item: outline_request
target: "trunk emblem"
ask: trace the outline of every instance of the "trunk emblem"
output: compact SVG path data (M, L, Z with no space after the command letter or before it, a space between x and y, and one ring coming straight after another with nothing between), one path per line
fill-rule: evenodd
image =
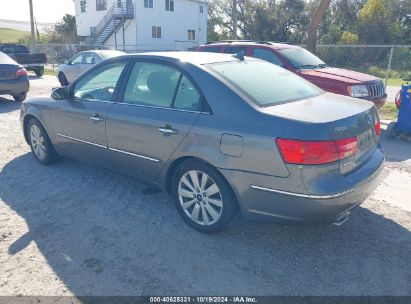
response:
M368 117L368 122L371 126L373 122L373 118L371 114L369 114Z

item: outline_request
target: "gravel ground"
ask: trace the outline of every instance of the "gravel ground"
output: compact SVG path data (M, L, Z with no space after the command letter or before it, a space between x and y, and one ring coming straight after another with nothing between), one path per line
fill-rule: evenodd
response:
M279 295L411 295L411 210L410 206L411 186L411 142L383 141L388 159L382 180L375 194L364 203L343 226L286 226L267 223L245 222L237 218L227 231L214 235L202 235L183 224L168 197L163 193L147 194L145 185L115 173L69 160L65 160L53 166L45 167L38 164L31 155L21 133L19 123L19 104L0 97L0 295L85 295L222 294ZM54 77L49 76L42 79L32 78L30 97L47 94L57 83Z

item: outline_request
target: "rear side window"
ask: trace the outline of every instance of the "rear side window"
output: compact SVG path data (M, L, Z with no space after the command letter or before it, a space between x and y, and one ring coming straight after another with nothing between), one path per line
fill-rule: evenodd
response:
M254 48L252 53L252 57L258 58L269 62L275 64L279 66L283 66L282 62L281 61L272 51L264 49L256 48Z
M202 48L198 51L203 52L209 52L218 53L220 52L220 48L218 47L205 47L203 48Z
M323 93L322 90L304 79L284 69L267 62L255 60L245 60L243 61L233 61L221 63L217 63L206 65L212 71L234 86L236 89L246 95L251 100L258 105L263 107L272 105L304 99L316 96Z
M247 47L227 47L224 52L230 54L236 54L242 51L242 52L246 53L247 51Z
M189 110L198 110L200 101L200 95L189 79L184 76L181 72L174 68L167 65L147 62L136 62L130 75L124 95L123 100L126 103L152 106L166 108L173 108Z

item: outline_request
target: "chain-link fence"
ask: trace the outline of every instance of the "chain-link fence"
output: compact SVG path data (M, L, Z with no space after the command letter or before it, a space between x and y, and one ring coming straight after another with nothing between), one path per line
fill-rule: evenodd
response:
M329 66L347 69L372 75L383 79L386 84L386 89L389 101L393 101L396 94L399 90L402 82L402 78L411 77L411 45L398 45L394 46L378 45L318 45L316 54ZM36 44L33 51L47 54L50 69L55 69L61 64L72 57L77 53L81 51L96 49L117 49L130 53L151 50L181 50L180 45L147 45L143 46L129 45L122 45L117 47L113 45L106 46L84 45L54 44Z

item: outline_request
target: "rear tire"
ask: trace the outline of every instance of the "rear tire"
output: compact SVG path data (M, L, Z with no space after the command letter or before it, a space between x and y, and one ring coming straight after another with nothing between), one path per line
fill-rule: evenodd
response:
M69 84L69 82L68 82L66 77L64 73L60 72L58 75L58 79L61 85L61 86L65 87L63 86L68 86Z
M37 77L42 77L44 74L44 67L38 67L40 68L36 68L34 71Z
M14 100L17 102L22 102L26 99L27 95L27 93L22 93L18 95L13 95Z
M43 165L48 165L53 163L57 161L58 156L51 142L47 133L44 128L38 120L32 117L28 123L25 132L26 132L31 149L36 160Z
M215 233L224 229L230 222L236 210L236 203L235 198L229 185L222 175L214 168L202 162L193 160L188 160L180 165L174 174L171 183L171 192L177 211L185 222L190 226L198 231L205 233Z

